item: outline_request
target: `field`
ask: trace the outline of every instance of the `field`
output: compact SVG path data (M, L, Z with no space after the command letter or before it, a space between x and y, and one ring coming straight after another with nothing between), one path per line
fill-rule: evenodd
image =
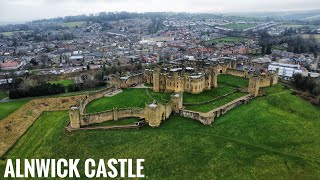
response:
M8 97L8 93L6 91L2 90L0 90L0 100L4 99L4 98Z
M147 95L146 90L147 89L126 89L121 93L112 97L106 97L95 100L88 105L86 109L87 112L90 113L100 112L113 109L114 108L126 108L130 107L143 108L145 107L145 103L152 103L153 99ZM162 98L168 100L170 99L170 94L160 93L155 93L150 90L148 90L149 94L159 102L162 102Z
M202 93L198 95L191 94L187 93L184 93L184 102L187 103L195 103L204 102L218 97L224 95L228 93L234 92L235 88L240 87L247 87L248 85L248 79L247 79L240 77L236 77L234 76L222 74L218 76L218 88L205 91ZM207 112L218 107L230 102L245 95L247 93L245 93L238 92L214 101L210 103L204 105L200 105L186 106L186 109L194 111Z
M233 43L231 42L235 43L238 43L248 41L248 39L239 37L228 37L224 38L220 38L211 40L208 42L221 43Z
M1 32L1 34L3 34L5 36L12 36L13 34L13 32Z
M232 24L223 25L222 27L230 29L236 29L241 30L254 27L258 24L245 24L231 23Z
M100 130L86 131L80 131L69 133L63 129L68 122L68 111L44 112L28 131L3 158L12 158L28 159L35 158L63 158L70 159L81 158L79 169L83 177L83 164L85 159L90 158L96 159L125 158L135 159L140 158L145 158L143 174L150 179L248 179L318 179L320 175L320 109L297 97L292 95L290 90L285 89L280 85L265 89L267 96L257 98L245 105L241 105L219 118L213 126L205 126L194 120L172 116L158 128L145 127L138 131L104 131ZM5 169L5 160L0 160L0 169Z
M29 101L27 100L23 100L21 101L5 102L0 103L0 120L1 120L19 108L23 105Z
M83 21L77 21L73 22L61 23L59 23L60 26L65 27L71 28L80 27L84 25L86 23Z
M248 85L248 80L244 78L221 74L221 75L218 76L218 88L213 88L210 90L205 91L200 94L196 94L184 93L184 97L183 95L184 101L186 103L195 103L207 101L211 99L217 98L219 96L225 95L225 94L233 92L237 87L247 87Z
M320 34L302 34L302 37L307 39L313 36L318 40L320 41Z
M57 81L52 81L49 83L54 84L60 84L64 86L67 86L75 84L75 81L73 80L61 80Z
M246 95L248 93L237 92L235 93L222 98L209 103L208 104L200 105L186 106L186 109L189 110L201 112L208 112L223 105L233 101L241 97Z

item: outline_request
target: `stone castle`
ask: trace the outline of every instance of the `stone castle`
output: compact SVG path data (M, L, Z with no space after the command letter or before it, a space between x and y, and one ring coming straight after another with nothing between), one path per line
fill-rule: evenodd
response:
M137 73L123 77L115 76L111 77L111 84L114 88L110 88L90 94L87 94L85 98L79 100L77 104L70 108L70 129L80 129L91 124L101 123L107 121L116 121L122 118L134 117L142 119L152 127L157 127L173 113L185 117L191 118L197 120L206 125L211 125L216 118L233 108L246 103L261 93L259 88L272 86L278 83L278 72L270 73L266 75L255 74L251 74L246 70L235 70L235 62L229 63L208 65L200 67L189 63L187 67L175 67L172 65L164 65L155 67L153 70L147 69L142 73ZM218 87L217 78L218 74L229 74L235 76L243 77L249 79L249 84L245 91L249 94L244 96L211 111L207 113L188 111L183 108L183 92L194 94L198 94L206 90ZM169 101L165 104L154 102L147 103L144 108L133 108L115 109L99 113L90 114L86 114L85 107L93 100L104 97L104 95L112 91L116 88L128 88L139 83L148 83L153 84L152 90L155 92L164 92L173 93Z

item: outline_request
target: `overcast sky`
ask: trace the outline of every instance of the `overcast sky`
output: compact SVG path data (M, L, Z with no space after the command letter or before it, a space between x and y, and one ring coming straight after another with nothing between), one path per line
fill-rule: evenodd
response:
M290 10L307 10L320 8L320 0L0 0L0 22L17 22L39 19L65 16L72 15L86 14L107 11L119 11L142 12L162 12L166 11L175 12L201 12L214 13L237 12L269 11Z

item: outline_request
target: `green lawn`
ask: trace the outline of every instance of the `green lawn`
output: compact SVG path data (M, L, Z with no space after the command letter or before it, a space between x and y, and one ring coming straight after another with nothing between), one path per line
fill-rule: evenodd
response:
M8 158L30 159L35 158L61 158L72 159L81 158L79 168L83 177L83 166L85 159L90 158L96 159L125 158L135 159L140 158L145 158L143 174L149 179L318 179L320 175L320 108L314 106L298 97L292 95L289 90L284 89L280 84L276 86L266 89L267 96L256 98L247 104L236 108L219 118L213 126L205 126L194 120L172 116L158 128L145 127L137 131L128 130L110 131L97 130L89 131L80 131L69 133L64 128L68 121L68 112L45 112L28 131L4 157ZM0 176L3 177L3 171L6 162L0 159Z
M57 81L52 81L49 83L54 84L60 84L64 86L67 86L75 84L75 81L73 80L61 80Z
M0 100L4 99L4 98L8 97L8 93L4 90L0 90Z
M184 103L195 103L204 102L218 97L219 96L226 95L224 94L230 93L234 91L234 87L229 86L227 85L221 84L220 83L218 88L213 88L210 90L205 91L200 94L196 94L184 93L183 95L183 99Z
M256 26L258 24L245 24L231 23L232 24L228 24L223 26L222 27L230 29L234 29L241 30L251 28Z
M205 91L200 94L196 94L184 93L184 103L191 103L204 102L232 92L237 88L240 86L243 87L248 87L248 83L249 83L248 79L243 78L230 75L220 74L218 77L218 88L214 88L210 90Z
M245 42L249 40L247 38L235 37L226 37L224 38L220 38L211 40L208 42L221 43L225 44L228 43L233 43L231 42L236 43Z
M147 87L153 87L153 84L149 83L145 83L143 84Z
M247 93L240 92L236 92L236 93L230 95L214 101L207 104L201 105L186 106L186 109L194 111L203 112L208 112L223 105L233 101L247 94Z
M1 32L1 34L3 34L5 36L12 36L13 34L13 32Z
M29 101L27 100L23 100L19 101L7 102L0 103L0 120L4 119L7 116L19 108L23 105Z
M229 75L224 74L220 74L219 76L218 74L218 85L222 85L220 84L227 85L233 87L248 87L249 81L248 79L240 77Z
M146 89L133 88L131 89L126 89L121 93L111 97L104 97L93 101L87 106L86 111L89 113L100 112L113 109L114 108L125 108L132 107L143 108L145 107L145 103L150 103L154 100L146 94ZM165 99L169 100L170 98L170 94L168 93L155 93L151 90L149 90L149 94L155 99L159 102L165 102L161 100L161 96Z

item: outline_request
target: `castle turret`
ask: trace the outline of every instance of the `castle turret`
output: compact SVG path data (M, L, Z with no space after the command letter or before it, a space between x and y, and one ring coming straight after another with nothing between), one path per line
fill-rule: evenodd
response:
M153 72L153 91L156 92L160 92L160 68L156 67Z
M72 128L76 129L80 128L80 114L79 107L71 107L69 110L70 126Z
M171 96L172 108L174 112L178 112L180 108L181 110L183 107L183 93L181 92L182 93L177 93Z
M219 88L218 87L217 77L219 73L218 73L216 68L212 68L211 71L211 87L215 88Z
M259 89L260 77L256 76L251 76L250 78L249 76L249 80L248 93L249 93L253 94L255 97L259 95Z

